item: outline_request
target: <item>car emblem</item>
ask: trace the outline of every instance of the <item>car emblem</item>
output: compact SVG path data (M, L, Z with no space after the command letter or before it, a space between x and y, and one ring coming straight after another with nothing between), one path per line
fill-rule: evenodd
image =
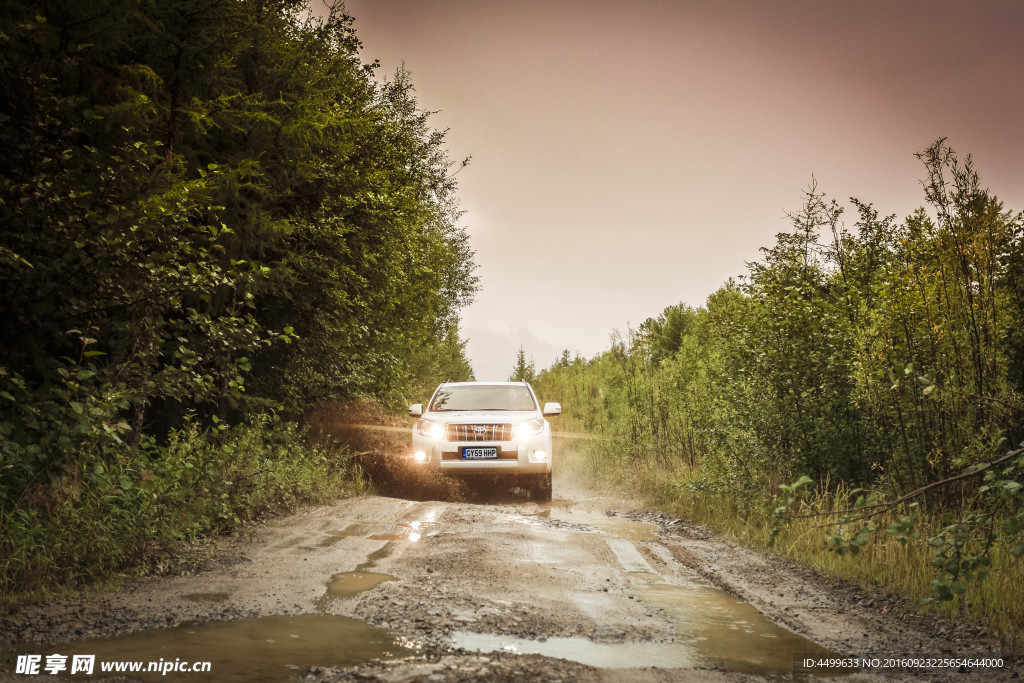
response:
M484 426L474 426L474 433L478 435L485 434L486 432L486 427Z

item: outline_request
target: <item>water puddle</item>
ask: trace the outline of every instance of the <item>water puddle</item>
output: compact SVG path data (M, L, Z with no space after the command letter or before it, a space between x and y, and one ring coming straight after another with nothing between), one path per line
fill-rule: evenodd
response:
M424 519L407 522L399 522L392 525L405 530L395 532L383 531L381 527L392 526L384 523L377 523L362 521L347 525L344 529L336 530L326 530L325 533L337 538L354 537L365 537L371 540L400 541L417 542L426 536L432 536L437 534L440 523L436 521L436 510L431 510L425 515ZM320 542L321 547L331 545L334 541L329 540Z
M371 535L367 536L368 539L373 540L397 541L408 540L407 534L380 533L376 533Z
M388 541L382 547L367 556L367 559L353 570L334 574L327 583L324 595L319 598L316 603L318 611L329 613L332 604L335 600L351 598L361 593L372 589L384 582L399 580L395 576L377 572L367 571L376 565L377 561L389 554L393 548L393 542L404 541L415 543L426 535L436 534L439 524L436 519L438 511L436 508L429 511L420 519L407 522L399 522L393 525L406 530L400 533L384 533L378 532L383 524L363 521L351 523L343 530L327 530L328 538L324 541L335 542L345 537L368 535L367 539ZM322 541L320 545L329 545Z
M638 581L650 583L654 583L663 582L664 580L660 575L646 570L641 570L637 571L632 571L628 572L629 576L635 581Z
M374 659L394 659L409 656L417 652L391 632L354 619L329 615L308 614L302 615L238 619L138 632L115 638L83 640L65 644L45 646L45 652L66 655L91 654L96 656L93 676L76 675L71 678L94 678L101 674L101 663L120 661L142 662L143 671L130 673L129 678L145 681L165 681L185 678L190 681L276 682L296 677L313 665L333 667L351 666ZM210 662L209 672L174 673L170 666L178 660L185 662ZM159 668L165 664L172 673L162 675ZM40 651L30 646L25 646L24 652ZM151 661L154 671L146 671Z
M344 599L352 597L358 594L372 589L384 582L397 580L397 578L391 575L380 573L356 571L335 574L327 584L325 597L329 598Z
M649 581L634 586L630 593L636 599L664 610L676 624L674 641L657 643L645 642L608 643L580 637L555 637L542 641L492 634L458 632L452 633L452 644L456 647L484 652L505 651L522 654L537 654L574 661L601 668L625 668L648 667L670 668L717 667L744 673L766 675L787 675L792 673L795 654L834 657L835 653L773 623L752 606L710 585L695 581L692 585L667 584L656 573L632 578Z
M384 533L374 534L367 537L372 540L399 541L405 541L418 542L422 536L417 533L394 534Z
M629 596L666 614L674 624L675 636L671 642L601 642L581 637L548 638L544 641L489 634L458 632L451 635L454 647L485 652L503 650L518 653L538 654L575 661L602 668L662 667L667 668L716 667L744 673L766 675L792 675L795 655L838 656L833 652L772 622L755 607L717 588L694 572L667 582L649 563L635 543L656 539L659 531L655 525L597 512L542 506L539 510L520 513L527 517L543 517L561 525L602 530L612 536L607 545L630 578ZM612 625L607 631L622 632Z
M671 643L650 643L640 642L618 643L604 643L578 637L555 637L540 641L500 635L463 632L454 632L452 636L452 646L472 651L487 652L504 651L519 654L537 654L581 663L599 668L616 669L648 667L668 668L723 667L733 671L752 674L785 676L793 672L793 653L822 653L822 648L788 650L781 646L770 658L749 659L743 650L738 650L729 657L718 659L707 655L701 648L701 644L679 640Z
M398 523L397 526L404 527L406 531L399 533L380 533L371 535L367 538L378 540L399 541L405 541L416 543L426 536L435 536L438 532L439 522L428 520L417 520L406 523Z
M439 526L440 522L429 520L416 520L409 522L398 522L398 526L406 527L411 529L418 530Z
M655 525L617 516L609 516L600 512L569 511L556 509L552 511L552 518L589 525L628 541L638 541L653 540L658 538L658 530Z
M392 552L392 543L386 543L382 547L370 554L364 562L360 564L352 571L335 573L327 583L325 593L317 600L316 605L319 612L324 613L330 613L330 607L335 600L351 598L360 593L370 590L387 581L398 581L397 577L387 574L367 571L375 566L376 562Z
M208 602L219 603L224 602L229 598L229 593L225 592L210 592L206 593L200 592L196 593L184 594L182 597L187 600L193 602Z
M715 587L697 576L689 583L667 583L659 578L635 584L630 593L641 601L665 610L676 623L676 645L687 648L700 666L717 666L746 673L788 673L793 670L794 656L800 654L835 657L835 653L774 623L753 606Z
M527 518L537 518L549 520L548 524L563 527L583 526L599 530L629 541L655 540L658 536L657 527L649 523L641 522L618 516L610 516L602 512L594 511L587 511L555 506L549 504L519 512L521 516Z
M342 538L351 537L359 537L373 532L364 529L360 526L358 527L351 527L341 530L326 530L325 533L334 537Z

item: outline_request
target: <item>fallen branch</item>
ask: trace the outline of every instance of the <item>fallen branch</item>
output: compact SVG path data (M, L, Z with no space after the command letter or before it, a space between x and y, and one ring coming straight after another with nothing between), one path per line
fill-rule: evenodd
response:
M954 482L970 478L979 475L1004 462L1024 454L1024 448L1020 448L1004 455L990 462L977 465L970 471L928 484L908 493L893 501L840 510L804 514L791 516L790 519L796 519L846 515L856 513L866 513L843 521L848 522L853 522L867 519L886 512L902 504L919 497L930 491Z

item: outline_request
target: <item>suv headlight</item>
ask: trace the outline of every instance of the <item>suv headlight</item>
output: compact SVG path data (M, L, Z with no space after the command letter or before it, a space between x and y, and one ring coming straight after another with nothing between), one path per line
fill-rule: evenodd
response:
M542 432L544 428L544 421L540 418L535 418L519 424L516 429L517 438L528 438L536 436Z
M442 424L428 419L419 419L416 424L416 430L420 435L438 439L442 437L444 433L444 428Z

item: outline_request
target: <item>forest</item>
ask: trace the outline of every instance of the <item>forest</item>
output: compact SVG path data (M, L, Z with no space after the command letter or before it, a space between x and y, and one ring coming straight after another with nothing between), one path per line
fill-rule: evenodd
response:
M902 220L854 198L852 219L812 183L800 209L789 214L789 225L739 279L730 279L701 306L673 305L634 328L615 333L610 348L589 361L566 353L534 380L540 395L563 403L563 429L605 435L605 440L585 442L589 465L611 480L624 480L662 505L745 541L761 544L835 574L887 585L958 614L967 614L1009 631L1024 629L1021 558L1024 544L1024 216L1006 209L983 185L970 157L961 157L942 138L917 155L922 164L923 206Z
M0 589L6 597L87 584L201 534L229 530L264 515L366 486L344 451L310 441L299 426L304 415L326 400L362 395L394 407L445 378L471 378L457 315L477 290L473 253L459 219L455 174L461 165L446 153L445 135L417 105L408 72L379 76L376 63L363 64L351 19L339 3L325 20L312 17L303 1L189 0L168 3L128 0L61 0L46 3L4 2L0 17L0 360Z
M474 255L461 220L456 173L469 161L449 158L444 133L417 104L412 79L403 69L387 76L361 58L352 19L339 3L324 20L310 15L303 0L56 0L43 4L9 0L0 7L0 474L0 603L91 585L117 572L142 570L182 541L238 530L266 515L367 490L370 485L346 449L311 438L303 426L310 412L332 400L369 399L396 411L442 381L473 379L458 318L478 289ZM529 380L545 400L562 402L561 429L597 435L580 446L587 471L747 544L760 545L838 576L880 584L1003 631L1024 632L1024 219L987 191L973 162L942 139L920 152L923 207L902 219L857 198L841 204L810 185L786 232L698 307L682 303L617 334L609 349L590 360L566 354L538 374L521 349L512 376Z

